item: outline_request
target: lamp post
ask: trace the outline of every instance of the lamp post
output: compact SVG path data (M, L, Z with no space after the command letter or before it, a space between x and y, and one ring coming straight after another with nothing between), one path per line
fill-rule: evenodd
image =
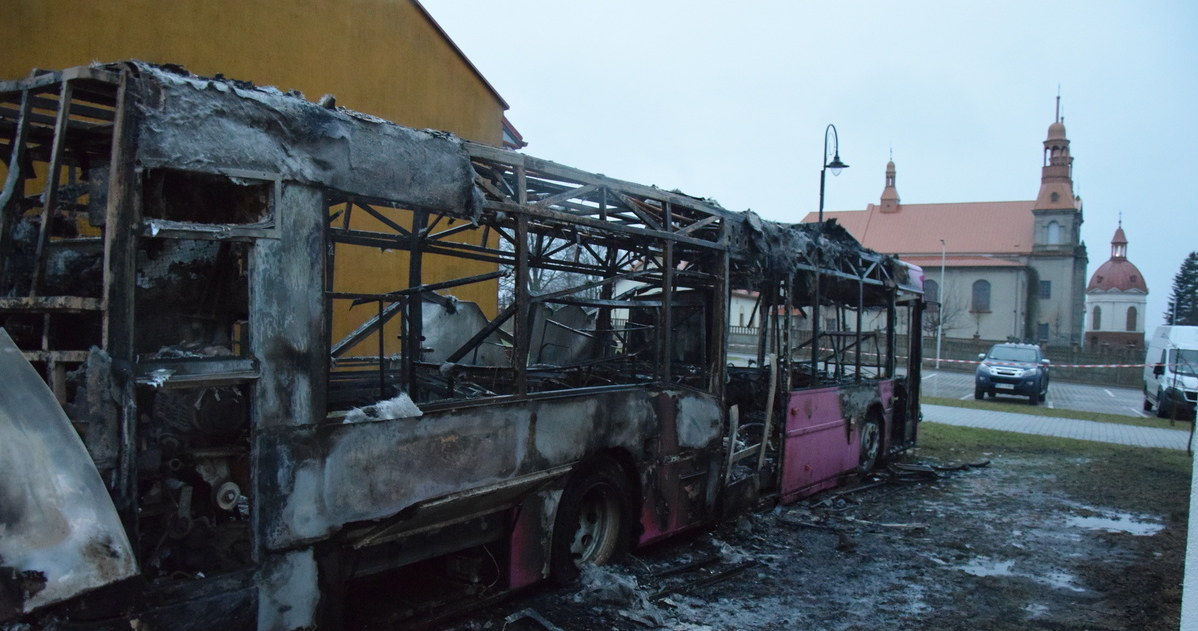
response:
M819 222L823 224L823 216L825 185L825 172L830 169L835 177L842 171L850 166L842 162L838 154L838 136L837 131L833 124L829 124L825 130L824 148L820 178L820 191L818 213ZM829 152L829 138L831 138L831 152Z
M819 222L817 230L818 237L822 238L823 226L824 219L823 215L825 191L825 175L827 170L831 169L834 176L838 175L847 165L840 160L838 152L838 137L836 128L829 123L825 131L824 148L823 154L821 159L820 184L818 215ZM820 275L818 269L814 276L814 285L812 311L812 340L811 373L813 378L818 375L820 323L820 302L821 298ZM829 138L831 138L831 152L829 152Z
M944 239L940 239L941 249L940 283L938 299L940 303L937 316L937 333L936 370L940 369L942 338L942 329L944 313L944 307L946 292L945 277L945 266L946 244Z

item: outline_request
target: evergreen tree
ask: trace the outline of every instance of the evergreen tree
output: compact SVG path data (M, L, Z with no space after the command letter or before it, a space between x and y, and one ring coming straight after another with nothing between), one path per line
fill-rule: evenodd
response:
M1165 324L1188 325L1198 325L1198 251L1190 253L1181 266L1173 281L1173 285L1165 318Z

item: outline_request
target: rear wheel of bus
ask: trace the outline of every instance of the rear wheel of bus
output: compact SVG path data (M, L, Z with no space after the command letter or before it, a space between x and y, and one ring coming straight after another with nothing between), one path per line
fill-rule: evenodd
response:
M879 421L872 415L863 420L860 430L860 455L858 471L863 473L871 471L879 464L881 457L881 431Z
M567 582L576 578L582 565L588 563L601 565L611 561L627 550L633 511L626 478L615 464L604 463L579 472L563 492L555 520L551 553L551 572L554 579L560 582Z

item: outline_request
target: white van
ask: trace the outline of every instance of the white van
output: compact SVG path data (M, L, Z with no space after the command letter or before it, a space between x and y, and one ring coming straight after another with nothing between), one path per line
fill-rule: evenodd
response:
M1157 416L1164 418L1193 418L1198 397L1198 326L1159 326L1149 341L1144 371L1144 410L1157 409Z

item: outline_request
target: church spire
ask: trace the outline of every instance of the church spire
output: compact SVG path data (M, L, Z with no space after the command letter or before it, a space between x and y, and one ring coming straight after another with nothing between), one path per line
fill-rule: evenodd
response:
M895 183L896 179L896 173L895 164L891 156L891 160L887 163L884 190L881 197L881 202L880 211L886 213L891 213L899 211L900 200Z
M1121 260L1126 259L1128 242L1121 225L1121 217L1118 226L1111 242L1111 259L1116 260Z

